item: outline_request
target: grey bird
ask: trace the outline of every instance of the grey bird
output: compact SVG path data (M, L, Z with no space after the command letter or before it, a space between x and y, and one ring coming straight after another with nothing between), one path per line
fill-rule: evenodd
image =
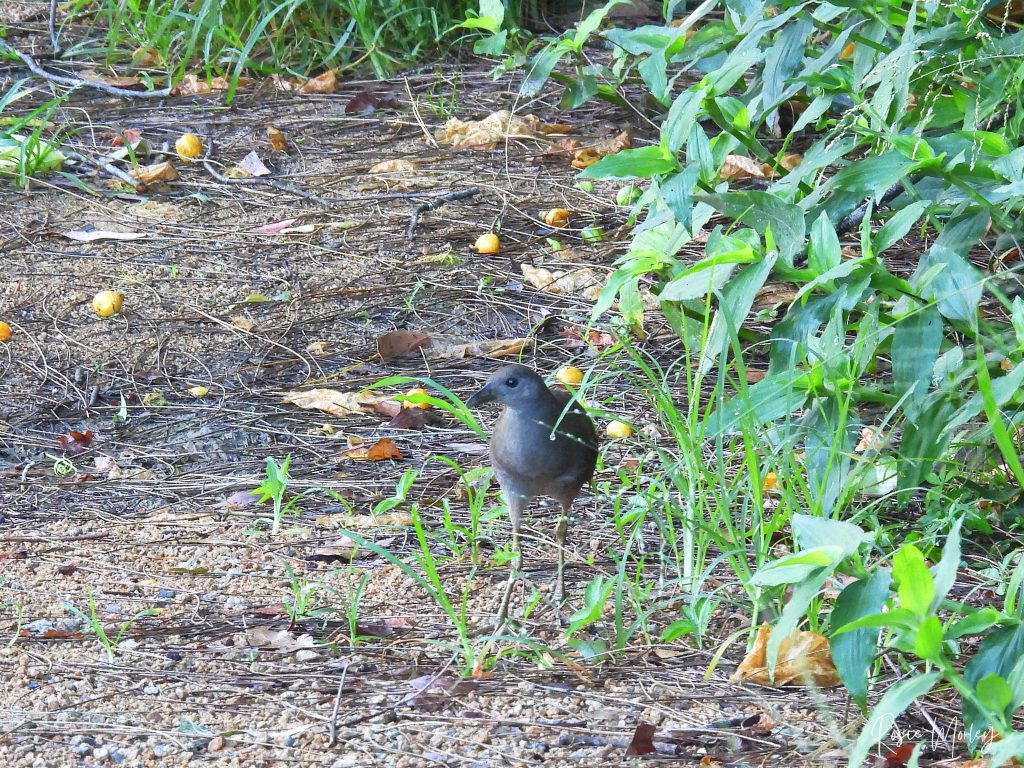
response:
M556 604L560 604L564 595L563 575L565 558L564 544L569 513L574 500L583 486L592 480L598 454L598 440L593 422L565 390L549 388L538 374L526 366L516 364L503 367L493 374L482 388L467 400L466 405L472 407L494 402L505 406L495 424L490 445L490 456L494 471L507 503L512 526L512 547L515 557L496 620L497 626L505 622L514 585L522 571L522 553L519 539L523 512L531 500L539 496L549 496L559 503L561 512L555 536L558 552L558 560L553 596Z

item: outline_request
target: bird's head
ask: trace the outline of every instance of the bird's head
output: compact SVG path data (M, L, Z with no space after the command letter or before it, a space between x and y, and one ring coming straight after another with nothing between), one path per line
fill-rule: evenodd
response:
M514 364L505 366L494 373L483 386L465 402L469 408L493 402L499 403L513 409L532 407L551 397L550 391L539 375L526 366Z

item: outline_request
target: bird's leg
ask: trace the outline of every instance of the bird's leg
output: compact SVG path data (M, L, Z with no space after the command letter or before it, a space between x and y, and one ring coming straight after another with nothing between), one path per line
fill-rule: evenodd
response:
M514 555L508 579L495 621L495 626L500 627L504 624L507 618L511 596L516 582L521 578L523 561L520 540L520 530L523 510L525 504L523 499L508 494L509 515L512 527L511 547Z
M556 606L560 607L564 599L564 578L565 556L565 540L567 529L569 509L567 505L562 505L560 515L555 532L555 542L557 550L557 562L555 579L552 596Z

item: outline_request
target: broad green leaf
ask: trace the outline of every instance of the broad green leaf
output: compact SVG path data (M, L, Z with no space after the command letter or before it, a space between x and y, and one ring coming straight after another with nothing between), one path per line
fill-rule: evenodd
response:
M972 609L968 615L952 624L945 632L945 636L951 640L968 635L981 634L999 622L1001 618L1000 612L987 606L980 609Z
M778 651L782 643L806 616L811 602L819 593L826 580L831 577L834 568L824 567L812 573L804 580L794 585L791 592L791 596L778 620L773 628L766 647L766 662L768 667L773 673L777 659Z
M1024 654L1024 625L1019 624L992 630L981 642L977 650L964 669L964 676L968 683L976 687L980 680L994 673L1005 679L1010 679L1018 662ZM975 749L981 736L991 725L987 716L968 700L963 700L963 710L965 737L969 749Z
M836 637L865 628L882 628L891 627L903 629L911 629L918 624L918 618L911 612L902 608L889 609L883 613L870 614L854 620L835 629L832 636Z
M904 401L909 419L916 422L920 406L929 387L935 363L939 355L943 334L943 322L936 306L929 305L914 310L896 323L892 341L892 365L893 387L896 395L901 396L910 391L910 396Z
M898 717L915 701L927 693L941 677L940 672L931 672L905 679L894 685L889 689L875 707L849 754L848 763L849 768L861 768L865 763L872 748L886 737L895 724Z
M796 540L802 550L816 547L839 546L841 553L839 559L842 560L856 552L862 544L872 542L876 533L865 531L856 525L847 521L827 519L799 513L793 515L791 522Z
M920 657L927 660L938 660L941 656L943 635L941 621L936 615L930 615L924 619L919 626L915 638L915 653Z
M721 293L717 311L711 325L701 356L699 375L703 376L712 368L719 355L723 353L733 335L735 335L750 311L758 291L762 288L776 261L776 255L770 252L759 263L746 267L725 286Z
M1006 680L996 674L990 674L979 680L975 687L977 693L983 704L996 712L1002 712L1009 706L1013 698L1013 692Z
M695 195L695 198L710 205L730 218L742 221L763 236L770 230L777 244L780 258L787 266L792 267L794 256L804 249L805 224L803 210L798 206L788 203L769 193L756 191L743 191L718 194Z
M868 683L867 674L875 655L880 632L878 628L865 627L829 637L833 662L850 696L866 712ZM836 629L869 615L879 615L888 597L891 575L888 569L878 568L869 578L860 580L846 586L836 599L830 618L830 627Z
M918 267L910 281L912 286L918 288L918 280L934 266L941 265L943 269L921 291L923 296L934 300L943 316L955 320L972 323L976 321L977 311L982 295L982 277L979 271L967 261L966 255L982 236L989 223L988 211L977 211L951 220L921 259Z
M940 560L933 570L933 574L935 594L929 609L933 612L937 611L940 605L954 585L961 558L961 530L963 522L963 515L953 523L947 536Z
M745 392L741 392L722 403L707 419L705 426L707 437L713 437L736 430L743 424L763 425L787 416L805 405L808 397L808 373L794 369L789 371L771 375L753 385Z
M984 753L989 759L987 768L1000 768L1014 760L1024 757L1024 732L1013 732L1001 739L990 742L984 749Z
M521 95L529 97L536 96L550 77L552 71L560 59L570 51L563 46L559 45L557 41L549 44L535 55L528 66L527 75L520 88Z
M608 155L582 171L578 176L590 178L647 178L680 171L679 161L672 155L667 153L659 144L645 147L624 149L614 154Z
M839 266L842 259L842 255L840 243L834 227L826 214L822 213L815 221L811 228L808 246L808 268L816 275L822 275Z
M901 607L922 618L927 614L935 593L935 587L932 575L925 563L924 557L920 550L912 544L904 544L895 554L893 560L893 577L898 587L897 591Z
M835 546L822 546L783 557L760 568L750 579L750 583L757 586L773 586L796 583L806 578L822 567L830 568L842 561L842 548Z
M924 202L916 201L901 209L889 219L872 239L872 247L875 254L880 254L904 237L919 219L927 206Z

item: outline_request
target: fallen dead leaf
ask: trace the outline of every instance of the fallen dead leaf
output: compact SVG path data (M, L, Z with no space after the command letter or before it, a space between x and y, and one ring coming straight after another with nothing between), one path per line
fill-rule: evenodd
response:
M585 146L577 151L572 162L572 167L582 170L592 165L607 155L615 154L624 149L631 147L631 136L626 130L614 136L597 142L589 146Z
M57 442L59 448L69 455L77 455L83 452L90 447L95 434L90 430L79 431L71 430L66 434L58 437Z
M416 172L417 168L417 164L413 161L406 159L393 159L380 162L374 165L369 169L368 173L376 175Z
M380 109L398 109L402 103L394 93L389 92L377 93L365 89L355 94L345 105L345 114L371 114Z
M749 178L763 179L767 177L760 162L745 156L731 154L726 156L720 171L720 178L724 181L737 180Z
M634 733L625 753L628 756L636 756L650 754L657 752L652 741L656 730L654 725L646 723L639 723L636 727Z
M295 653L298 660L307 661L315 658L319 655L315 650L315 641L310 634L294 635L286 629L275 629L265 626L250 627L246 632L236 635L236 645L268 649L284 653Z
M414 331L393 331L378 336L377 343L378 352L386 362L418 351L428 360L449 360L476 357L504 357L517 355L534 342L532 338L468 341L460 337L438 334L430 334Z
M341 528L349 530L370 530L385 527L408 527L413 525L412 517L409 513L399 512L390 512L377 515L357 515L346 513L341 513L322 516L316 519L317 525Z
M568 271L553 271L543 268L522 264L521 269L523 276L530 285L538 289L549 293L576 296L592 301L596 301L604 286L604 279L601 274L590 268L584 268Z
M103 74L93 69L87 69L79 72L79 76L84 80L106 84L122 89L129 90L146 90L146 85L138 76L116 76Z
M301 408L321 410L339 417L345 417L355 413L373 413L378 405L384 401L394 402L396 408L395 413L401 410L401 404L382 394L370 391L350 392L324 388L288 391L282 394L282 402L295 405Z
M781 642L773 680L769 674L766 655L768 643L772 630L768 624L762 624L758 631L753 647L730 678L730 682L748 682L760 685L779 687L792 684L825 688L838 686L841 682L831 657L828 639L822 635L814 632L794 631Z
M286 152L288 149L288 142L283 132L279 129L273 126L267 126L267 135L269 143L274 150L281 152Z
M165 182L179 179L178 172L170 162L165 161L155 164L133 168L130 172L130 176L135 179L144 184L149 185L159 182Z
M511 138L537 138L546 134L562 132L563 125L544 125L536 115L513 116L508 110L501 110L476 121L462 121L455 118L449 119L443 127L436 132L435 137L440 144L448 144L461 149L476 149L493 148Z
M223 76L218 76L208 79L204 76L193 74L186 74L173 90L172 93L179 96L202 95L228 90L231 82ZM240 77L237 82L238 88L246 87L252 83L252 78Z
M351 450L343 455L348 458L358 460L380 461L389 460L398 460L405 458L394 442L387 438L381 438L368 448L361 446Z
M232 171L239 170L243 172L246 177L258 177L270 175L271 171L267 168L254 149L245 156L241 162L233 168L228 170L226 175L230 178L233 178Z
M334 93L337 87L337 78L334 70L329 70L309 80L299 88L299 93L303 95L316 94L329 94Z
M257 324L250 318L243 316L233 316L230 318L232 326L246 332L251 333L255 331Z

